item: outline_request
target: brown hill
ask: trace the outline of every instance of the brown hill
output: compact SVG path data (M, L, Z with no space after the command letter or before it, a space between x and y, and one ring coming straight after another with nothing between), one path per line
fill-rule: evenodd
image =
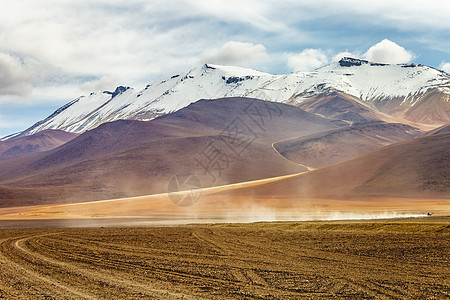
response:
M0 162L0 190L2 202L0 206L23 205L62 202L75 202L142 195L165 192L170 178L178 174L192 173L198 176L203 186L212 186L264 178L306 171L304 167L288 161L273 149L272 143L279 139L286 139L339 128L331 121L289 105L245 98L227 98L213 101L199 101L177 112L161 117L149 122L129 121L119 121L104 124L51 151Z
M450 132L450 124L446 124L446 125L441 126L433 130L427 132L423 134L425 135L434 135L444 133Z
M306 111L311 112L330 119L343 121L351 124L358 123L362 123L370 121L391 121L394 119L390 116L382 113L357 98L338 91L331 91L314 97L297 105L300 108Z
M438 88L427 92L418 102L411 106L399 116L414 122L420 123L431 124L440 124L438 125L448 124L450 121L450 104L449 100L450 96L449 94L442 91L442 89ZM450 90L448 86L445 90Z
M274 144L274 147L285 157L291 161L301 164L316 168L327 166L387 145L417 137L421 132L413 127L403 124L377 123L365 123L365 124L343 128L279 142Z
M446 124L450 122L450 103L448 100L450 96L448 93L449 87L442 86L442 87L432 89L421 95L412 95L406 98L402 97L397 97L385 99L380 99L374 103L374 104L378 110L394 117L398 118L419 124L425 124L439 126Z
M324 198L328 199L379 198L405 198L438 197L449 198L450 192L450 133L441 134L423 137L387 146L340 163L313 171L296 177L252 188L233 191L229 195L259 199L269 198L274 199L303 199Z
M78 134L71 133L60 130L46 130L32 135L18 138L5 141L0 141L0 159L14 158L34 153L42 152L51 150L56 148L75 138Z

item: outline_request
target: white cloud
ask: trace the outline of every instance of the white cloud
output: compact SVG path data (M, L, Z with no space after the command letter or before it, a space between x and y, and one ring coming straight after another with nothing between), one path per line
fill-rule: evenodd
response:
M420 0L374 1L362 4L357 0L270 0L264 1L252 0L244 1L236 0L222 1L184 0L152 1L136 0L90 1L86 0L70 1L48 0L45 5L35 0L22 0L9 2L7 9L0 10L0 53L13 53L13 61L0 60L0 73L8 79L0 83L0 104L6 103L2 95L7 93L38 101L73 98L80 95L56 94L60 92L83 89L108 88L107 78L114 78L118 84L139 88L161 77L187 70L197 65L200 59L214 58L216 63L241 65L270 72L283 73L287 71L284 53L308 47L325 47L330 44L341 49L364 46L367 41L366 34L346 28L345 37L337 27L335 36L327 35L329 26L336 24L346 24L348 28L356 27L364 29L370 27L376 32L380 30L394 30L397 36L404 32L417 35L416 42L424 47L423 36L439 41L432 46L448 52L448 29L450 25L450 6L443 1L431 0L424 4ZM309 62L292 54L289 65L293 69L313 69L338 58L333 58L334 51L330 49L319 55L312 55ZM237 47L226 53L226 45L229 40L249 42ZM41 93L53 91L47 98ZM315 22L322 22L319 30ZM438 61L447 58L439 56Z
M308 20L318 18L325 20L330 17L341 16L349 22L353 21L377 25L382 25L404 30L416 30L420 31L424 29L436 29L447 30L450 26L450 7L446 0L429 0L425 2L422 0L398 0L394 1L390 0L364 1L363 6L361 0L305 0L299 1L292 0L275 2L285 11L288 9L296 14L281 14L286 18L300 18ZM268 1L264 1L268 6L273 4Z
M18 57L11 55L7 53L0 52L0 95L17 95L22 96L26 95L30 93L32 89L32 83L34 80L33 76L27 71L27 67Z
M294 71L310 71L317 68L323 66L328 63L328 58L326 54L320 49L304 49L301 53L293 55L288 55L288 59L287 64L290 69Z
M83 83L80 87L81 90L85 92L102 91L110 90L109 91L116 89L114 88L120 84L117 84L117 83L107 76L104 76L99 79L97 79Z
M439 67L439 69L440 69L450 74L450 62L442 62Z
M192 11L197 11L202 16L214 17L223 21L237 23L235 22L248 24L263 31L272 32L280 32L288 29L284 21L273 18L270 16L279 3L279 1L273 0L264 1L252 0L240 1L242 0L229 0L225 1L221 0L208 0L206 5L204 0L185 0L184 2L195 7Z
M397 64L410 62L414 57L412 53L401 46L387 39L385 39L380 42L369 48L365 54L364 53L364 58L372 62L389 63Z
M388 63L406 63L411 61L415 56L409 51L395 43L385 38L384 40L372 46L363 55L356 51L351 52L347 50L333 55L333 50L331 49L326 50L318 49L306 49L298 54L290 54L284 55L288 57L287 64L290 69L294 71L310 71L323 66L330 62L336 62L345 57L348 57L364 59L375 62Z
M207 63L219 64L226 65L233 65L245 67L249 67L254 66L268 59L268 55L264 46L260 44L256 44L240 42L231 41L226 43L221 47L219 49L202 54L201 57L202 62Z

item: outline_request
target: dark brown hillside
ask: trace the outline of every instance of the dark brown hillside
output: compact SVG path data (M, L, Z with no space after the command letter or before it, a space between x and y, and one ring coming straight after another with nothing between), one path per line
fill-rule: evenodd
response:
M450 194L450 133L442 134L424 137L387 146L340 163L313 171L300 176L264 185L250 189L242 189L231 193L235 195L250 195L255 198L262 198L269 197L283 199L323 198L334 199L349 199L353 198L366 199L373 197L410 197L414 198L427 197L441 197L448 198Z
M314 113L327 118L346 122L350 124L358 123L362 123L374 121L385 121L393 118L380 112L377 109L370 106L357 98L337 91L330 92L315 96L308 100L296 105L300 108L306 111Z
M104 124L49 152L35 154L21 159L0 162L0 187L4 189L1 206L59 202L75 202L142 195L166 192L169 179L178 174L193 173L199 177L204 187L259 179L306 171L306 168L285 159L271 146L274 141L325 131L339 127L331 121L288 105L247 98L231 98L212 101L199 101L179 111L149 122L129 121L118 121Z
M376 123L363 123L365 124L323 132L304 137L279 142L273 145L284 157L294 162L316 168L322 167L340 162L378 148L402 141L414 138L421 134L419 130L404 124Z
M60 146L78 136L78 134L71 133L60 130L46 130L32 135L9 140L5 141L0 141L0 159L14 158L30 154L42 152L51 150Z

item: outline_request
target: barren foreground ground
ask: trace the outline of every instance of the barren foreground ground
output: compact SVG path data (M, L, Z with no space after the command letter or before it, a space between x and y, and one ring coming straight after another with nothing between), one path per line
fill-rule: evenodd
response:
M17 299L110 298L196 299L200 298L315 299L343 298L356 299L448 299L450 295L450 217L430 217L419 219L368 221L193 225L186 226L138 228L134 227L113 228L25 229L0 229L0 298Z

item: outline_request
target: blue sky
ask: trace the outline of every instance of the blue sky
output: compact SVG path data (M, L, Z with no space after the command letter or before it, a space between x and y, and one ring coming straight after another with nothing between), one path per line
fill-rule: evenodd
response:
M411 61L450 71L450 5L445 1L422 1L300 0L268 0L264 1L228 0L184 0L148 1L127 0L91 1L84 0L74 1L56 0L43 1L21 0L3 6L0 12L0 137L22 130L50 114L60 106L77 97L95 90L112 90L118 85L128 85L139 89L159 78L186 71L205 62L242 66L277 74L313 69L332 62L344 54L367 59L395 63Z

